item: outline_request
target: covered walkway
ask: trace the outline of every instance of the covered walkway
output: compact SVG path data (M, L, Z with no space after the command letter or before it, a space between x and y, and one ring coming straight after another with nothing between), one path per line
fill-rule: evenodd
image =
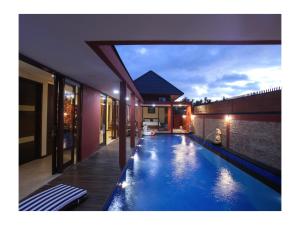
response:
M82 211L95 211L100 210L114 188L121 173L119 166L119 141L115 140L109 145L100 147L97 151L88 158L77 164L71 166L64 171L64 173L53 180L33 193L34 194L42 191L56 185L61 183L78 187L88 190L88 198L83 202L76 208L73 210ZM127 159L129 158L132 152L133 148L130 147L130 139L128 136L127 141ZM136 138L136 143L138 141Z

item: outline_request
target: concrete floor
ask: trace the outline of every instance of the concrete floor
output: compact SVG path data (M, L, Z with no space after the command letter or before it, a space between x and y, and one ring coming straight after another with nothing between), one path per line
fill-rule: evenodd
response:
M109 144L101 147L93 154L89 158L69 167L61 174L51 175L52 156L30 162L19 167L19 199L21 200L33 194L41 191L51 186L61 183L69 184L87 189L89 193L89 199L84 202L77 210L99 210L106 199L114 187L121 172L119 168L118 153L119 142L117 138ZM127 136L127 159L131 156L132 150L130 147L130 138ZM139 141L136 137L136 143Z

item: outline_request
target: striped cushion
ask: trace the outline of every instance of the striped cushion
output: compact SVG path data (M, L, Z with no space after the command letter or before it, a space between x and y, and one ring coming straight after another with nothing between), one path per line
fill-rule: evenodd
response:
M22 211L56 211L61 209L71 203L79 199L87 194L86 190L66 185L62 184L55 186L45 191L39 193L19 203L19 210Z

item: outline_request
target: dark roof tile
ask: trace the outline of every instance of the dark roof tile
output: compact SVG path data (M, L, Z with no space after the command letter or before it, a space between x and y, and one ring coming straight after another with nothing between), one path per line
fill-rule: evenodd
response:
M134 83L139 92L143 95L144 94L152 94L173 95L183 95L184 93L160 76L151 70L146 73L135 80L134 79Z

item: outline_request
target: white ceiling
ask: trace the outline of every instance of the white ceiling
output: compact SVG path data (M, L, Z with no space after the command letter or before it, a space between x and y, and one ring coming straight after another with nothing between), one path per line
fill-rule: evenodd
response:
M160 40L199 41L203 40L222 41L248 41L281 40L281 15L56 15L52 15L20 15L19 20L19 49L20 53L33 59L70 77L87 84L112 96L119 97L112 93L112 89L119 89L119 79L110 69L88 46L84 41L103 41L128 40L151 41Z

